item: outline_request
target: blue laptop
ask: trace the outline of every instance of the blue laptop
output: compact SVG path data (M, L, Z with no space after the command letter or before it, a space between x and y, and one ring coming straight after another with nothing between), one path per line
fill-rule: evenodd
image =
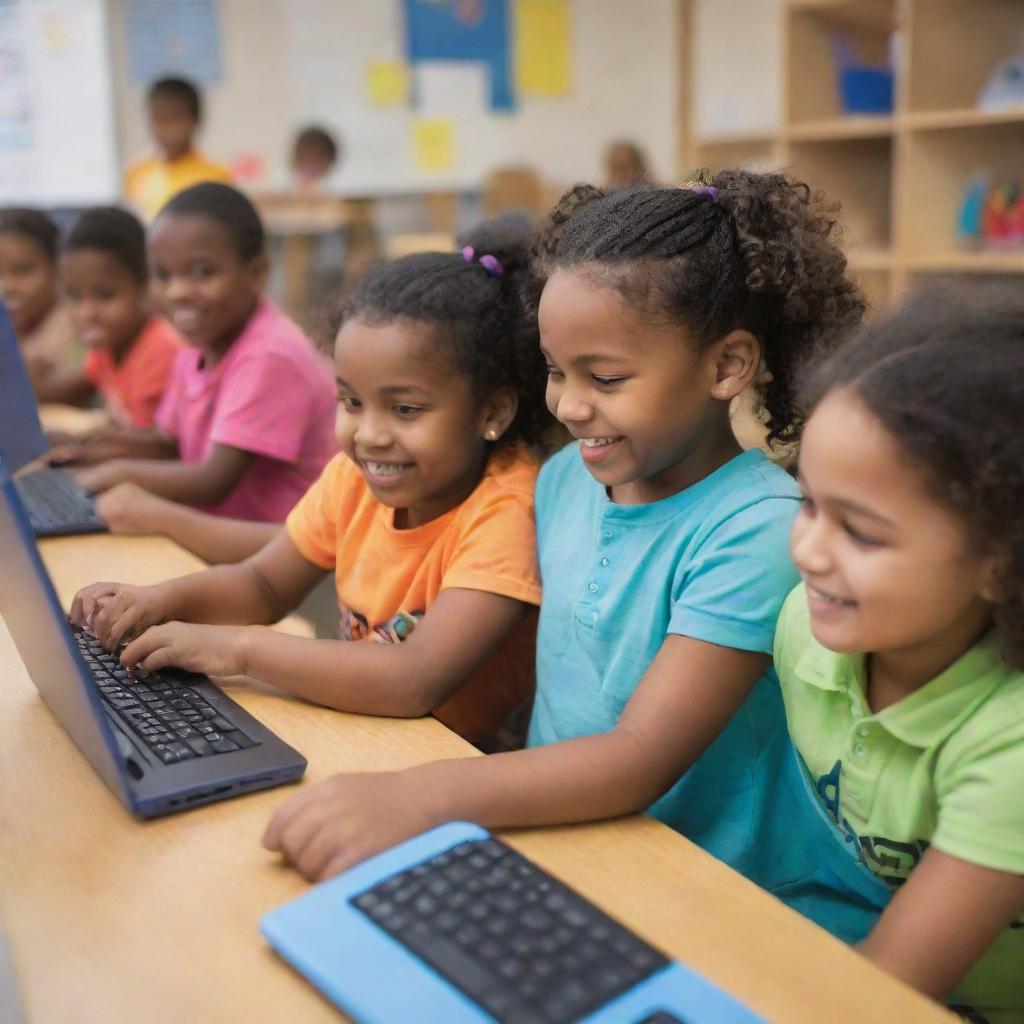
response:
M752 1024L763 1020L701 977L658 951L538 866L479 826L456 822L439 827L372 858L264 916L261 930L274 949L353 1019L364 1024Z
M35 398L7 312L0 303L0 389L4 398L0 405L0 453L9 472L13 473L45 454L49 447L42 431ZM107 528L97 514L91 496L66 472L58 468L44 467L24 473L16 479L16 487L28 513L33 530L37 536L89 533L103 531Z
M128 671L90 635L69 623L60 606L14 486L0 466L0 552L4 575L0 591L0 611L39 694L105 783L131 811L141 817L153 817L298 780L305 770L306 760L204 677L172 668L155 673Z

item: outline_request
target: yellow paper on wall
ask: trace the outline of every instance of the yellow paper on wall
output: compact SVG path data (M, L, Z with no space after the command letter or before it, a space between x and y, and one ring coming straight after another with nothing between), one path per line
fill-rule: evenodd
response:
M455 164L455 131L454 122L447 118L429 118L417 120L413 124L413 149L415 166L421 171L434 173L452 170Z
M520 94L545 97L564 97L570 90L572 77L570 53L571 45L571 26L568 0L515 0L515 66L517 86Z
M409 77L406 65L397 61L373 61L367 65L366 84L367 96L371 105L379 107L398 106L406 104L408 94Z

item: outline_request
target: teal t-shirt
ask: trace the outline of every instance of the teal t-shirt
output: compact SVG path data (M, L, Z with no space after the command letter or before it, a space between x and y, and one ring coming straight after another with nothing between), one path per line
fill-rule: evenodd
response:
M798 579L788 551L788 534L798 507L798 490L791 478L757 449L742 453L698 483L659 502L637 505L615 504L587 470L574 443L549 460L540 473L535 498L543 595L537 639L537 692L527 743L537 746L610 730L668 634L677 634L736 649L771 653L778 614L785 598ZM771 832L786 829L787 795L775 783L790 752L783 705L775 673L769 668L724 730L678 783L652 806L650 813L769 889L778 879L769 855Z

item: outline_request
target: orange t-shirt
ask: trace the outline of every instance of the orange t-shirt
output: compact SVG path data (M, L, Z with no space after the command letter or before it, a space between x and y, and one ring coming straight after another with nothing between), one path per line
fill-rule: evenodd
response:
M344 639L399 642L410 633L443 588L481 590L539 606L541 593L537 561L532 496L539 466L529 455L517 452L493 457L479 485L462 504L423 526L402 530L394 527L394 510L377 502L357 466L345 455L336 455L287 518L287 531L302 555L318 566L334 570ZM495 735L510 713L533 696L536 609L531 609L491 658L452 697L434 711L436 718L474 743Z
M185 344L164 319L154 316L148 320L120 362L116 362L108 349L92 348L87 355L84 366L85 375L103 396L108 412L120 426L148 427L153 425L155 414L167 384L176 355Z

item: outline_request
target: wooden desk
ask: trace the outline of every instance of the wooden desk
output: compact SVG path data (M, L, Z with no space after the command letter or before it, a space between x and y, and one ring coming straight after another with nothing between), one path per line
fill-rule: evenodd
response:
M4 625L0 624L0 906L27 1020L37 1024L151 1022L338 1022L340 1014L271 953L257 932L260 914L305 890L305 883L260 847L259 837L269 815L288 793L277 789L147 823L134 821L94 774L37 696ZM912 1024L952 1020L944 1012L890 978L664 826L636 816L607 824L512 833L513 844L672 955L692 965L774 1022L813 1024L881 1020ZM344 715L243 685L232 689L233 696L308 757L310 782L338 771L395 769L438 758L473 755L473 749L432 719L403 721ZM95 537L46 542L42 551L64 602L96 575L147 583L177 572L190 557L138 539Z

